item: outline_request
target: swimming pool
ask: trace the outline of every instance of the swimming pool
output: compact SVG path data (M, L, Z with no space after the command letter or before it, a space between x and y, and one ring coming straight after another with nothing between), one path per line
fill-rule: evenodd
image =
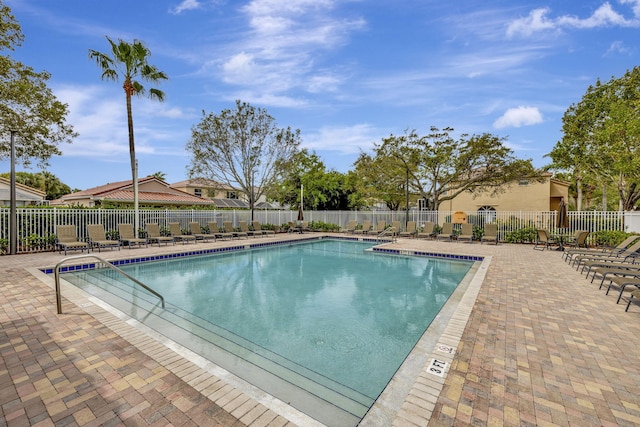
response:
M156 298L127 283L123 283L109 271L93 270L74 273L72 278L65 278L139 320L324 423L331 425L355 425L375 400L471 266L470 262L429 258L381 255L365 252L373 243L325 240L247 251L121 266L126 271L165 295L167 310L159 309Z

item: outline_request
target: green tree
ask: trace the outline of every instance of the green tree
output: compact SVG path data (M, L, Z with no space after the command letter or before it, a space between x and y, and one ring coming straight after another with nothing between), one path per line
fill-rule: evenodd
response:
M431 126L431 133L421 137L415 131L407 132L401 136L392 135L375 146L376 158L380 157L394 160L398 166L399 170L404 169L410 192L414 192L424 199L430 201L434 209L438 209L440 203L454 198L463 191L475 193L487 192L496 193L503 191L505 184L519 178L535 177L537 174L530 161L515 158L511 150L504 145L504 139L490 134L470 135L463 134L456 140L451 136L452 128L439 129Z
M16 157L26 165L36 158L41 166L45 166L51 156L61 154L58 148L59 144L65 142L69 143L76 135L72 127L66 123L68 108L67 104L59 102L47 86L50 74L45 71L38 72L6 55L0 55L0 160L10 156L10 141L12 132L15 136ZM19 25L12 14L10 8L0 2L0 50L12 50L21 45L24 38Z
M141 96L147 94L149 98L163 102L165 96L164 92L156 88L146 89L141 82L156 84L168 79L166 74L148 62L151 52L140 40L134 40L132 44L119 39L117 43L110 38L106 36L111 48L111 55L89 49L89 58L94 60L102 72L101 79L118 82L122 78L126 102L130 157L132 177L134 189L134 198L135 220L134 229L138 230L139 226L138 209L139 205L137 171L135 151L133 118L131 100L133 95Z
M557 143L549 154L553 162L550 167L571 172L577 182L579 203L581 206L581 188L585 183L596 186L602 190L603 198L602 206L606 206L606 188L613 183L618 193L619 209L632 210L640 198L640 68L636 67L619 78L614 77L608 82L602 83L598 79L595 85L589 86L585 94L579 102L571 105L563 116L563 139Z
M355 190L348 184L346 176L334 170L327 171L325 165L315 153L310 153L307 149L303 149L294 155L278 180L278 184L271 189L267 195L270 199L278 201L281 205L288 205L295 209L300 207L300 189L304 186L304 208L318 210L344 210L349 209L350 194Z
M374 157L366 153L361 153L354 165L354 173L358 176L357 185L357 189L369 206L373 205L378 201L383 201L390 210L398 210L406 204L406 187L407 183L406 174L406 169L403 165L397 158L388 156L378 155Z
M69 186L61 182L58 177L51 173L46 171L36 173L24 172L16 172L16 182L45 192L47 200L54 200L66 194L72 193ZM8 179L11 173L2 173L0 176Z
M148 176L150 177L154 177L160 180L165 181L166 175L167 174L161 171L159 171L154 173Z
M190 177L201 177L224 183L232 187L239 187L248 196L252 217L255 203L262 195L267 193L287 166L300 145L300 131L287 128L278 128L273 117L269 115L265 109L257 108L238 100L235 109L225 109L218 115L204 112L201 121L192 128L192 137L185 147L191 154L191 163L188 168Z

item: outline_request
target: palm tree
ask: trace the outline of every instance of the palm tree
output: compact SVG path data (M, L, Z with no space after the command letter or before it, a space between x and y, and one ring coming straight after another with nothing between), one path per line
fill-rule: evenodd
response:
M134 192L134 208L135 212L134 225L134 230L139 230L139 223L138 212L139 208L137 170L137 164L135 154L134 134L131 101L132 95L144 95L147 91L138 79L155 84L163 80L168 79L167 75L156 67L148 63L148 59L151 54L150 50L140 41L134 39L133 43L127 43L119 38L117 43L107 36L107 39L111 46L111 56L94 50L89 50L89 58L95 60L102 73L101 78L105 80L118 81L121 77L124 81L123 88L126 96L126 100L129 140L129 146ZM161 102L164 100L164 92L151 87L148 91L149 98L156 99Z

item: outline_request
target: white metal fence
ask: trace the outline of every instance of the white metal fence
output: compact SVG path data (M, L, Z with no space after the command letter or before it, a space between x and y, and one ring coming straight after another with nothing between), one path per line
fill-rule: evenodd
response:
M25 252L50 249L50 243L55 240L56 225L71 224L76 226L78 235L81 239L87 236L86 225L99 223L103 224L108 232L117 230L118 223L134 223L134 211L129 209L17 208L17 216L18 252ZM329 223L344 227L351 219L361 223L365 220L370 220L375 224L379 221L384 221L388 224L398 220L404 228L405 221L416 221L419 226L429 221L439 224L452 221L453 213L449 212L425 211L407 211L304 211L304 221ZM499 226L499 235L502 240L510 233L526 228L546 228L553 233L557 232L557 212L494 211L480 214L476 212L465 212L468 222L480 227L487 223L496 222ZM154 210L140 209L140 223L142 227L147 223L157 223L161 226L167 226L169 222L179 222L183 228L188 228L188 223L195 221L205 226L207 222L216 221L221 226L223 221L231 221L236 226L240 220L251 221L251 212L246 210ZM625 230L625 212L576 212L570 211L568 214L570 230L588 230L592 232L603 230ZM263 224L270 224L280 226L297 220L298 211L268 210L254 210L254 219ZM9 228L10 209L0 207L0 237L5 245L9 238Z

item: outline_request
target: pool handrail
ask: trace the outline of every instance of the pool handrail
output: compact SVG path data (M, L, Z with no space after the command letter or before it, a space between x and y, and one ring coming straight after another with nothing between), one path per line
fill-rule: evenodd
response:
M72 260L84 258L93 258L98 260L107 267L119 273L156 296L161 300L162 308L165 308L165 301L162 295L145 284L131 276L111 263L96 255L90 254L85 254L83 255L78 255L64 258L56 264L54 271L55 285L57 309L57 314L62 314L62 312L60 282L60 267L66 262Z

